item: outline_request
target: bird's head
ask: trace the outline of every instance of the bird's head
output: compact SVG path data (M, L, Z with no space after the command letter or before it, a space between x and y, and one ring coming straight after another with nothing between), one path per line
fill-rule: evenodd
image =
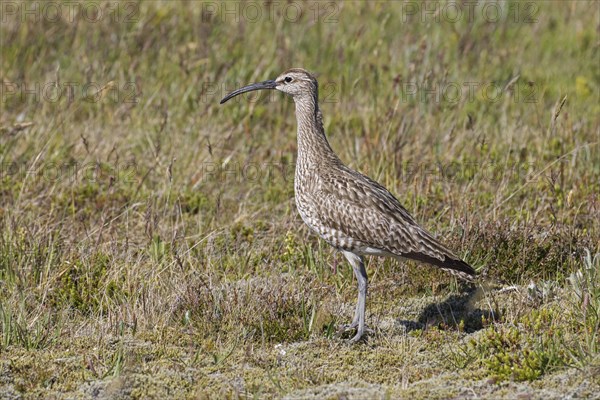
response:
M240 94L251 91L267 89L275 89L281 91L290 95L296 99L300 97L307 96L313 97L317 94L318 84L314 76L304 69L298 68L292 68L280 75L275 79L252 84L245 86L230 93L223 98L219 103L222 104L234 97Z

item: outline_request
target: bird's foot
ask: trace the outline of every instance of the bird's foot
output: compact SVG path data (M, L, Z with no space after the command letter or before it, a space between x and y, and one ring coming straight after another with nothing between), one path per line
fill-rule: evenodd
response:
M362 340L363 340L369 335L374 334L374 330L365 327L363 331L357 331L356 335L351 339L348 341L353 344L357 343Z
M343 325L339 328L337 332L336 337L341 337L345 334L358 328L359 323L352 323ZM359 341L363 338L365 334L373 334L374 332L372 329L365 327L362 331L358 330L355 335L350 341L351 343L355 343Z
M364 332L357 332L357 333L353 338L348 341L353 344L358 342L363 339Z

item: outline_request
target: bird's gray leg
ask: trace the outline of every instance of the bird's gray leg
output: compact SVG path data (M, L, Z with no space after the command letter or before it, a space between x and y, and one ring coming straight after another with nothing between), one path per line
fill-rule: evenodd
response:
M350 340L353 342L360 340L365 331L365 313L368 279L366 270L364 264L364 258L351 252L344 251L343 253L351 265L358 282L358 299L353 320L348 328L358 328L356 335Z

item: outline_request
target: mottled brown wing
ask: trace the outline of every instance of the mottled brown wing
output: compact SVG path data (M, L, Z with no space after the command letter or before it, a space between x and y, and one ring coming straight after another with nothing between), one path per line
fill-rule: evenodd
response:
M394 255L424 262L446 269L466 279L476 273L472 268L439 242L428 232L418 225L412 216L386 188L366 176L344 167L335 174L321 176L320 183L315 197L322 203L318 208L320 223L342 232L346 235L370 247L394 254Z

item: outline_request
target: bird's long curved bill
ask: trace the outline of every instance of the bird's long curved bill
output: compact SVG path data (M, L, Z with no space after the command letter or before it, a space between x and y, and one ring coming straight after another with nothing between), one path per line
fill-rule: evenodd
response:
M240 94L251 91L267 89L275 89L276 85L275 80L268 80L262 82L256 83L243 87L232 92L226 95L220 102L221 105L230 99Z

